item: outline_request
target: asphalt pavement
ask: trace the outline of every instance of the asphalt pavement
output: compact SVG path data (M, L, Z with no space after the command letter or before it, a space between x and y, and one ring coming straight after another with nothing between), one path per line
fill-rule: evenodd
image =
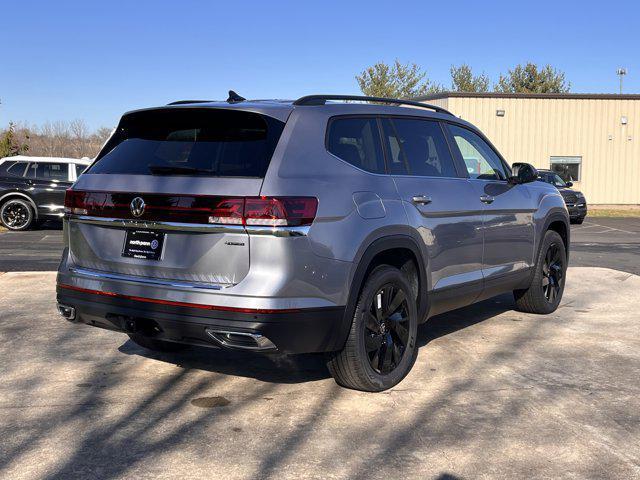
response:
M55 311L55 273L4 273L0 280L0 479L212 479L369 479L412 478L446 480L512 478L543 479L640 479L640 316L638 312L640 277L608 269L571 267L568 273L567 289L559 309L547 317L514 312L512 295L505 295L434 318L418 329L419 354L414 368L400 385L384 393L370 394L339 388L329 376L320 355L295 356L253 355L196 347L174 354L156 354L134 345L125 335L63 320Z
M605 267L640 275L640 218L595 218L586 220L582 225L573 225L571 231L571 250L570 265L579 266Z
M575 266L589 266L610 268L640 275L640 218L589 218L581 225L573 225L571 237L571 254L570 265ZM59 224L49 223L44 229L21 232L0 232L0 272L17 271L53 271L57 269L62 250L62 233Z
M640 478L640 317L638 304L640 253L640 219L592 219L572 228L572 255L565 295L558 311L545 317L514 312L513 296L504 295L433 318L419 328L419 356L411 373L395 388L380 394L367 394L339 388L328 374L321 355L267 356L194 347L177 354L157 354L134 345L125 335L64 321L55 312L55 272L61 252L61 232L55 224L38 231L0 233L0 273L0 303L0 478L22 479L153 478L343 478L354 479L419 478L445 480L469 478ZM575 265L603 265L613 269L581 267Z

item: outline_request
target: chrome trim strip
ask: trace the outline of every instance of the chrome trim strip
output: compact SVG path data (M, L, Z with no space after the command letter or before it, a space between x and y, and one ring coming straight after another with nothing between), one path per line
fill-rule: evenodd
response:
M96 279L123 281L170 287L190 289L221 290L234 284L210 284L195 282L190 282L170 280L166 280L154 278L148 278L137 276L132 276L113 273L108 273L82 268L73 267L68 270L78 275L89 277Z
M272 235L278 237L295 237L308 235L310 226L279 226L275 227L265 226L253 226L210 224L197 224L173 222L137 220L129 219L118 219L116 218L66 214L65 218L72 222L86 224L96 225L111 228L138 228L185 232L218 233L247 233L251 235Z
M67 214L67 218L72 222L96 225L112 228L141 228L159 230L165 230L189 232L224 233L240 233L244 231L243 226L239 225L196 224L187 223L156 221L151 221L127 219L121 219L106 217L99 217L80 215L71 215Z
M245 228L248 234L253 235L270 235L278 237L292 237L307 236L310 228L309 226L288 226L290 227L283 226L277 227L248 225Z

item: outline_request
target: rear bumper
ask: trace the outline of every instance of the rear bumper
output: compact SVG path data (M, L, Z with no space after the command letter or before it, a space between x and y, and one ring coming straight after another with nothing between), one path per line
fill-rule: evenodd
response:
M333 351L340 349L344 341L340 333L345 307L328 307L262 312L257 310L252 312L222 311L198 308L191 306L159 303L116 296L108 296L98 292L78 291L57 286L57 303L74 309L74 317L71 321L127 333L138 333L162 340L213 347L242 348L225 345L207 332L218 331L248 333L264 337L276 346L270 350L286 353L305 353Z

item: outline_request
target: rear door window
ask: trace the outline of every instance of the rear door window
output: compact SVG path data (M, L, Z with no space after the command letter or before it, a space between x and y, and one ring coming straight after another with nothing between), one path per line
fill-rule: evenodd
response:
M331 120L327 137L327 150L334 155L348 163L363 170L374 173L385 173L384 159L382 151L379 132L376 119L363 117L348 117L346 118L335 118Z
M26 174L27 178L42 180L69 181L69 164L64 163L34 162L30 164Z
M417 119L395 118L387 118L382 120L384 137L388 151L390 174L436 177L457 177L453 159L440 124L436 121Z
M284 123L266 116L250 112L218 109L171 108L166 109L135 112L124 117L117 131L105 146L99 158L86 173L154 175L182 175L224 177L264 177L277 143L284 127Z

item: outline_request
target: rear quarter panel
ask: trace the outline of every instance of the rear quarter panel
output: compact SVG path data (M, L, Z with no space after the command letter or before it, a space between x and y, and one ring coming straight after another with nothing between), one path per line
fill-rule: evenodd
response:
M273 196L315 196L319 200L317 215L306 237L313 255L346 264L349 274L342 282L343 304L347 301L348 289L360 259L366 248L376 240L385 236L402 234L413 235L407 224L406 215L391 176L368 173L349 164L328 152L325 147L325 136L327 124L331 117L345 112L333 112L331 107L304 107L293 111L287 123L264 180L260 195ZM375 113L368 109L367 114Z

